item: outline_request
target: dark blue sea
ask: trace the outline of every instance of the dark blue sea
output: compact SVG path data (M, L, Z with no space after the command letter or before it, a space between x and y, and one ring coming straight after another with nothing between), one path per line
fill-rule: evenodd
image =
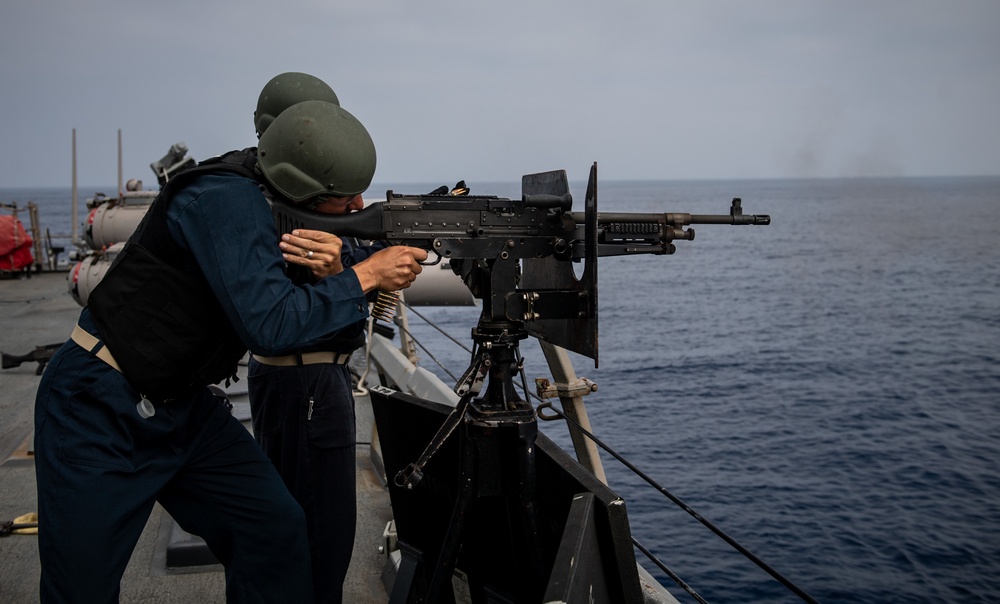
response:
M601 258L599 271L600 367L574 354L575 371L600 385L585 401L597 436L677 497L820 602L925 603L1000 602L1000 177L958 178L620 182L600 182L598 205L604 211L727 213L731 198L741 196L745 213L771 214L771 226L696 226L696 240L678 242L675 255ZM602 456L610 486L626 499L633 535L710 603L797 602L796 596L611 457ZM68 232L69 189L20 191L0 188L0 201L36 199L52 232ZM469 356L410 313L410 330L457 376L468 365ZM474 307L415 309L461 341L467 341L480 312ZM549 374L535 341L522 343L528 381ZM519 184L470 184L473 193L519 197ZM694 601L638 553L640 561L683 602ZM542 422L542 431L569 448L564 425ZM423 193L442 183L391 186L398 192ZM573 184L576 209L582 209L583 183ZM451 380L422 352L422 364Z

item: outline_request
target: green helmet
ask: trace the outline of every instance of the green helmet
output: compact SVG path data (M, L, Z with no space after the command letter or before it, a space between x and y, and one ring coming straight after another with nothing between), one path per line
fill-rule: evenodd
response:
M366 190L370 184L376 168L376 153L374 143L364 126L351 114L337 105L323 101L305 101L286 109L274 120L260 138L258 146L258 160L261 171L268 182L280 193L293 202L301 202L319 196L354 196Z
M287 72L278 75L273 78L265 85L260 94L254 114L254 121L258 138L262 135L274 119L285 109L303 101L314 100L328 101L339 106L339 100L332 88L320 79L308 74L296 72Z

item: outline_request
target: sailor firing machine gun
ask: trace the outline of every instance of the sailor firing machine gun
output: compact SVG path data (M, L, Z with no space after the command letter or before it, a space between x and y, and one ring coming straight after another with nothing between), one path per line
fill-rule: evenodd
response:
M446 258L483 306L478 324L472 331L474 346L471 364L454 388L460 398L415 463L392 466L386 455L386 470L396 476L390 492L402 544L406 512L400 500L424 478L425 467L455 429L461 425L459 474L453 513L445 529L417 538L419 552L404 560L400 575L408 579L394 589L392 601L437 601L447 589L462 550L463 532L481 530L470 516L474 501L497 496L508 499L508 515L519 518L515 551L528 562L515 570L524 580L511 595L517 601L539 601L552 582L554 553L544 551L539 534L550 523L542 516L535 476L536 410L518 395L512 379L519 374L527 392L518 342L530 336L598 361L598 256L674 253L674 240L694 240L693 224L769 225L769 215L743 215L740 200L734 198L728 215L701 215L681 213L598 213L596 163L590 170L584 212L575 212L565 170L523 175L521 199L451 194L399 195L388 190L385 202L377 202L349 215L322 214L279 202L274 203L275 223L282 234L302 228L423 248L429 251L432 265ZM481 589L500 589L502 571L465 560L463 568ZM613 582L611 601L632 601L638 589L625 578ZM378 423L380 392L371 391ZM578 278L572 262L584 260L582 275ZM429 525L425 509L414 525ZM631 557L631 546L620 555Z

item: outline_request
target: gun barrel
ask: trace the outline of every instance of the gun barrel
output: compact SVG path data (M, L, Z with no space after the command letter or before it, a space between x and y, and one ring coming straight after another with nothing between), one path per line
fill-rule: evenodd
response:
M665 226L680 227L695 224L759 225L770 225L770 215L743 215L741 198L733 198L729 215L719 215L679 213L652 214L648 213L608 213L602 212L598 214L598 223L658 223ZM574 213L574 218L578 223L582 222L583 215L579 213ZM689 238L693 239L693 235Z
M742 213L741 198L733 198L732 201L729 215L691 215L689 224L719 224L742 225L770 225L770 215L745 215Z
M668 226L683 226L697 224L757 225L770 225L770 215L749 215L737 214L717 215L678 213L634 213L598 212L598 225L617 223L627 224L631 223L654 224L662 224ZM585 221L584 214L580 212L572 212L573 219L580 225Z
M689 220L686 224L716 224L739 225L770 225L770 215L746 215L740 214L738 215L689 215Z

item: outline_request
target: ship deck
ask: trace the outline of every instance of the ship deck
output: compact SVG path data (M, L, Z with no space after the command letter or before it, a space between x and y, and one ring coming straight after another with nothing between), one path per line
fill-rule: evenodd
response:
M207 551L199 540L181 531L158 504L150 517L131 558L121 584L121 602L156 603L225 602L225 584L221 564L189 564L202 561ZM0 521L8 521L38 510L32 449L34 401L39 378L36 374L37 363L29 362L0 372ZM40 346L66 341L81 309L67 292L65 272L34 273L30 278L0 279L0 351L21 356ZM368 442L374 420L367 397L357 397L358 466L358 528L353 557L344 593L344 601L362 604L388 602L381 578L385 562L383 530L391 517L388 495L370 458ZM13 604L37 602L40 571L36 536L13 534L0 539L0 603ZM236 416L249 426L249 413L244 380L234 383L229 392ZM168 559L186 564L168 567Z

